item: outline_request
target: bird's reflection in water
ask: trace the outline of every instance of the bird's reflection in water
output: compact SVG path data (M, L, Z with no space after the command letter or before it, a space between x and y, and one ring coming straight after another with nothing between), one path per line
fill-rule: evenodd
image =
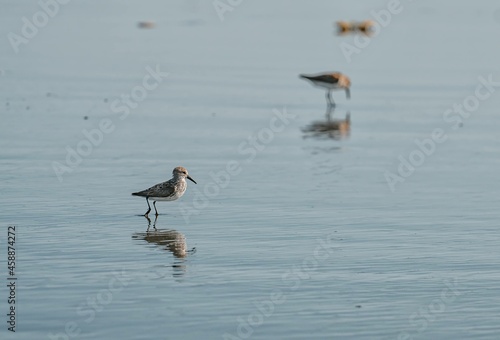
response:
M320 121L316 121L301 130L304 132L304 138L308 138L310 137L324 139L329 139L340 140L349 137L350 133L351 125L350 114L349 110L346 114L345 119L333 119L333 115L335 108L334 106L328 105L325 115L327 119Z
M140 232L132 235L133 239L145 241L171 253L174 255L174 262L172 265L174 278L178 278L183 277L186 272L186 257L196 252L195 248L188 250L185 236L181 233L175 230L169 229L156 229L157 216L155 219L153 225L151 225L151 219L147 216L148 226L146 232ZM158 269L154 272L156 273L154 278L161 278L167 275ZM164 268L169 266L160 266Z

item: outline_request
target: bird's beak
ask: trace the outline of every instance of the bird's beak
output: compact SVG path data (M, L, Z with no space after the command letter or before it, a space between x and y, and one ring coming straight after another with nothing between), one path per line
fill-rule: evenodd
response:
M197 184L198 183L194 180L188 175L187 178L193 182L193 183Z
M349 99L350 99L350 89L348 88L345 89L346 94L346 98Z

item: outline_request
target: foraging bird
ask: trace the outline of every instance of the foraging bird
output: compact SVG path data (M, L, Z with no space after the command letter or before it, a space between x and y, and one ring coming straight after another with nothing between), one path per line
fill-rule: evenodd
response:
M337 21L336 23L338 31L338 34L341 35L345 34L349 32L354 31L355 27L356 26L352 23L347 22L343 21Z
M366 20L361 22L355 22L337 21L336 23L338 35L344 35L348 33L355 33L358 31L366 35L370 35L374 33L375 29L375 22L371 20Z
M300 77L311 81L314 86L325 88L326 90L326 99L328 104L335 107L335 103L331 97L331 91L341 89L345 90L347 99L350 99L350 87L351 83L348 77L338 72L332 73L327 73L315 75L307 75L301 74Z
M176 200L181 197L184 193L187 187L186 178L197 184L195 180L190 177L186 168L180 166L173 169L173 178L165 182L157 184L145 190L131 194L137 196L145 197L148 205L148 211L143 215L148 218L148 215L151 210L149 200L153 200L153 204L155 209L156 217L158 214L156 207L156 201L172 201Z
M374 33L375 27L375 22L371 20L365 20L365 21L358 23L356 28L361 32L367 35L372 35L370 34Z

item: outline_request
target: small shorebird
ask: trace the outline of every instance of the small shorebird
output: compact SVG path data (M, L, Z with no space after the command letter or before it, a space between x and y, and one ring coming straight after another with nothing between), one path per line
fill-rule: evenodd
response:
M375 27L375 22L371 20L366 20L357 24L357 28L358 30L366 35L371 35L374 33Z
M336 23L338 31L338 34L341 35L351 32L355 30L355 24L349 22L343 21L337 21Z
M358 31L368 36L373 35L375 28L375 22L371 20L365 20L361 22L355 22L337 21L336 23L338 35L345 35L349 33L355 33Z
M335 103L331 97L331 90L345 90L347 99L350 99L350 87L351 83L348 77L338 72L334 72L332 73L328 73L313 75L307 75L301 74L300 77L311 81L313 85L326 89L326 99L328 104L335 107Z
M173 178L165 182L157 184L145 190L131 194L137 196L145 197L148 205L148 211L143 215L148 218L148 215L151 210L149 200L153 200L153 205L155 209L156 217L158 214L156 207L156 201L172 201L176 200L181 197L184 193L187 187L186 178L190 180L196 184L196 182L190 177L186 168L180 166L173 169Z

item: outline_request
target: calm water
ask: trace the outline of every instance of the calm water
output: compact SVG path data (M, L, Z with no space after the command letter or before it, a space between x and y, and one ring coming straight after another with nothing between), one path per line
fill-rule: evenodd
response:
M336 20L363 20L388 7L386 1L332 2L245 1L218 17L211 0L162 2L76 1L61 6L57 14L15 53L8 39L9 32L21 34L23 16L30 18L41 9L36 2L3 2L0 17L0 170L1 277L7 283L7 226L16 225L16 334L7 331L8 288L1 284L1 339L498 339L500 307L499 154L499 86L481 87L479 96L475 92L482 78L500 82L499 57L500 6L496 1L468 2L404 1L380 33L356 48L354 35L336 36L333 24ZM149 222L141 215L148 209L145 201L129 194L170 178L173 167L185 165L199 185L190 184L185 196L177 202L158 202L159 218ZM329 120L325 115L324 92L299 79L297 74L327 71L340 70L352 78L352 99L348 102L342 92L333 93L338 105ZM348 59L341 50L348 43L357 49ZM454 105L465 104L461 127ZM138 29L139 21L154 21L154 29ZM415 145L416 138L426 148L427 156ZM149 77L156 69L169 75ZM437 141L429 142L437 128ZM413 156L413 173L407 166ZM392 190L385 176L393 178Z

